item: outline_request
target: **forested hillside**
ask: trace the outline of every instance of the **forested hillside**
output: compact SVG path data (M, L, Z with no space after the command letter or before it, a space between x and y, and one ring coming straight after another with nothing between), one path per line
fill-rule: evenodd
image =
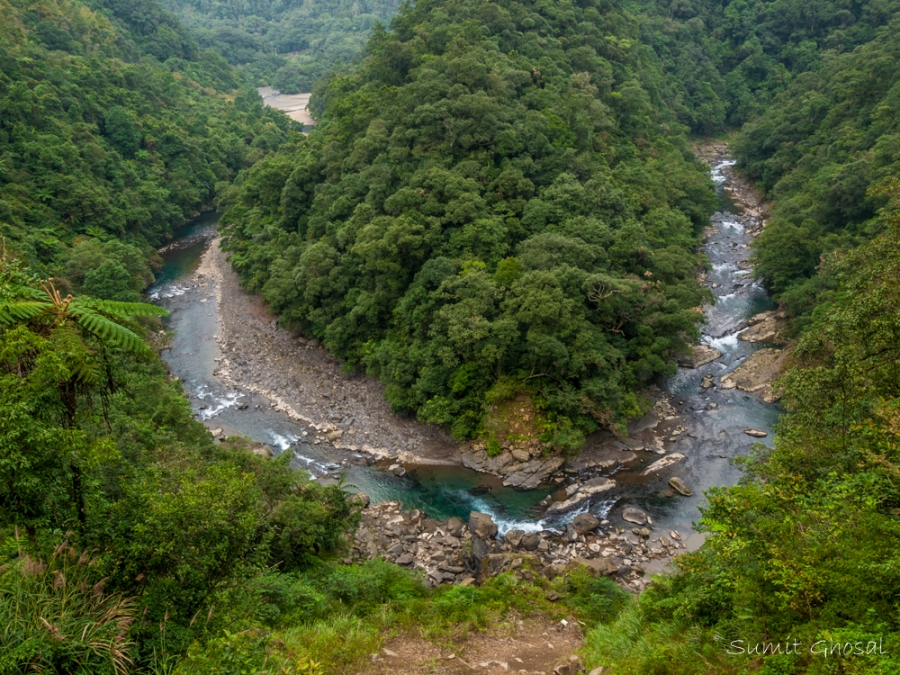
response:
M548 444L578 448L585 434L640 412L635 392L653 376L673 371L673 358L695 334L705 293L694 277L701 259L693 252L715 199L705 170L692 155L677 122L664 105L651 53L639 44L639 23L620 6L546 6L514 1L491 3L464 1L420 3L396 17L390 33L378 31L369 42L367 59L353 73L330 80L320 126L307 140L282 149L241 176L235 189L223 192L232 261L252 291L260 292L287 325L300 325L340 357L382 379L395 410L412 410L424 421L448 425L460 439L478 434L490 405L521 393L532 397L540 414L535 426Z
M387 23L397 10L400 0L305 0L301 2L290 2L286 0L261 0L251 3L235 0L164 0L166 6L179 16L201 46L216 49L232 64L239 66L253 84L270 84L284 93L310 92L315 82L334 69L359 57L375 22Z
M897 132L898 41L895 3L753 2L727 4L693 2L660 7L644 35L674 78L666 77L682 119L699 132L745 122L732 145L742 170L773 200L771 219L755 244L754 261L769 290L792 314L798 340L781 385L785 410L773 451L760 446L742 463L748 475L739 485L713 490L698 526L710 536L700 551L681 557L672 576L663 577L612 625L598 627L588 637L591 662L618 674L805 673L888 674L900 670L897 577L900 544L900 442L897 411L900 394L900 308L897 303L900 232Z
M287 138L292 124L283 115L263 109L256 92L238 94L236 78L227 63L212 51L201 51L174 18L151 1L133 5L112 0L91 10L81 2L54 0L34 9L0 0L0 187L0 235L43 273L59 273L93 293L131 300L153 279L149 266L156 248L201 208L212 206L216 183L227 180Z
M741 168L764 189L775 207L764 236L757 241L755 262L770 291L797 319L796 328L806 325L814 308L830 300L837 283L829 271L829 259L834 250L846 251L870 239L880 228L874 216L886 200L866 193L898 173L896 86L900 69L897 65L899 4L892 0L856 3L837 0L722 3L702 0L641 6L641 39L657 53L664 71L663 85L681 120L701 135L744 125L733 148Z

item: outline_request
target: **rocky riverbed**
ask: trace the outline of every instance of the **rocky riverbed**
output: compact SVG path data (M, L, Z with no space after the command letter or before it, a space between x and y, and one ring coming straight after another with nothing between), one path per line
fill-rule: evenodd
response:
M362 452L376 459L396 460L404 464L460 464L459 445L439 429L393 414L383 395L383 385L374 379L358 374L345 374L338 360L316 341L282 329L258 297L246 293L240 286L238 275L230 267L216 237L209 244L195 275L199 281L210 285L218 306L220 329L216 339L222 354L216 374L222 380L266 397L271 407L308 426L311 435L305 440L313 444L326 444L352 452Z
M395 501L369 505L366 495L360 495L364 508L360 525L354 535L350 555L345 559L346 563L380 557L410 569L419 570L431 585L478 583L504 572L510 572L520 579L553 578L583 566L590 574L610 577L629 590L642 591L648 582L644 575L647 563L667 560L686 548L678 531L662 532L654 529L653 519L640 509L630 507L624 514L629 527L617 527L588 513L581 513L561 532L550 530L527 533L521 530L511 530L498 539L498 528L489 514L471 512L467 522L456 517L440 522L429 518L419 509L404 510L401 503Z

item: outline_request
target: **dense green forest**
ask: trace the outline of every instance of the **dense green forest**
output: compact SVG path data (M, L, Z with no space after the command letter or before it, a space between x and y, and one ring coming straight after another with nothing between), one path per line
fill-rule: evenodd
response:
M743 463L747 477L737 486L712 490L699 526L711 536L699 551L679 557L674 574L661 578L613 624L596 628L587 636L591 661L612 667L612 673L642 675L726 673L887 675L900 672L900 425L900 213L896 201L877 218L883 233L847 254L831 269L835 288L832 301L824 307L797 344L791 369L782 381L787 413L780 421L774 452L761 447ZM895 201L900 194L900 183L894 182L888 195Z
M640 45L638 21L622 8L602 3L545 7L526 2L420 2L394 19L391 32L375 31L361 67L330 81L318 130L264 159L221 194L232 261L252 291L260 292L286 325L301 326L349 364L382 378L394 409L414 411L423 421L448 425L461 439L478 434L491 404L521 393L534 398L543 440L558 447L580 448L585 434L640 412L636 391L653 376L674 371L673 357L695 335L706 293L695 279L699 235L716 202L706 170L693 156L680 126L665 105L650 51Z
M236 92L237 78L220 56L209 50L202 52L173 17L153 3L109 2L92 10L83 4L66 0L24 5L0 1L0 187L0 234L38 270L66 278L77 289L112 299L133 300L151 279L155 250L192 216L212 204L217 182L226 181L289 137L293 124L281 114L265 110L255 92Z
M173 4L192 31L156 2L119 0L0 1L0 672L329 675L353 670L396 631L417 631L439 643L515 613L575 614L586 624L586 663L621 674L895 675L900 672L900 215L896 2L833 0L677 0L673 2L432 0L402 7L387 31L373 22L395 11L391 4L284 5ZM795 316L796 345L781 385L785 409L773 451L756 446L739 485L713 490L699 526L709 538L632 603L613 582L577 573L550 581L501 575L480 587L427 588L419 578L389 563L339 564L360 508L339 486L323 486L281 459L263 459L246 440L214 443L153 351L161 346L160 309L135 302L153 276L154 250L194 213L215 201L228 208L226 237L235 266L289 326L299 326L353 366L382 378L394 408L449 427L461 437L479 434L493 406L514 395L531 395L545 443L575 449L590 430L619 424L641 410L640 387L673 369L673 358L695 338L706 291L695 281L700 233L716 203L706 171L694 158L686 135L730 132L740 166L773 200L772 215L753 256L772 294ZM305 87L330 59L347 60L374 26L359 63L342 67L319 85L320 127L305 139L285 116L266 108L231 66Z
M397 10L400 0L306 0L298 3L285 0L263 0L250 3L239 0L164 0L166 6L179 17L202 47L215 49L231 64L238 66L248 81L254 84L270 84L284 93L312 92L313 84L328 73L358 58L372 29L377 22L387 23Z
M680 120L700 135L742 126L733 148L740 167L763 188L774 205L771 222L757 242L755 262L773 296L794 315L797 329L807 325L815 308L827 305L837 284L829 269L832 252L850 250L878 233L880 221L874 217L886 198L868 193L900 173L897 139L897 84L900 77L897 18L900 4L892 0L869 2L779 0L775 2L694 1L641 5L642 40L658 53L666 93Z

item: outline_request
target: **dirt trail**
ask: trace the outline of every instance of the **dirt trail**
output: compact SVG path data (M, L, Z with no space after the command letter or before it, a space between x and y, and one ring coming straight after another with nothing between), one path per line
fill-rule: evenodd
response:
M415 635L405 635L386 643L385 648L365 668L353 671L353 675L461 675L465 674L496 675L511 673L526 673L530 675L551 675L556 667L570 662L570 658L583 644L581 628L575 619L569 618L566 625L546 617L522 619L511 616L484 632L471 634L457 641L451 641L440 646Z

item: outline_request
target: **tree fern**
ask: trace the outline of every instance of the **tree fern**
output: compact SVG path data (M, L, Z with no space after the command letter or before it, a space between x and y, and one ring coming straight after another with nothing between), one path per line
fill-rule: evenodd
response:
M44 292L25 286L8 285L3 290L4 299L0 299L0 325L13 325L17 323L40 323L60 325L71 321L81 330L95 337L110 346L136 353L149 354L149 347L139 334L137 325L132 322L133 317L162 316L168 315L166 311L152 304L92 299L88 297L73 298L70 294L64 299L53 284L53 279L40 282Z

